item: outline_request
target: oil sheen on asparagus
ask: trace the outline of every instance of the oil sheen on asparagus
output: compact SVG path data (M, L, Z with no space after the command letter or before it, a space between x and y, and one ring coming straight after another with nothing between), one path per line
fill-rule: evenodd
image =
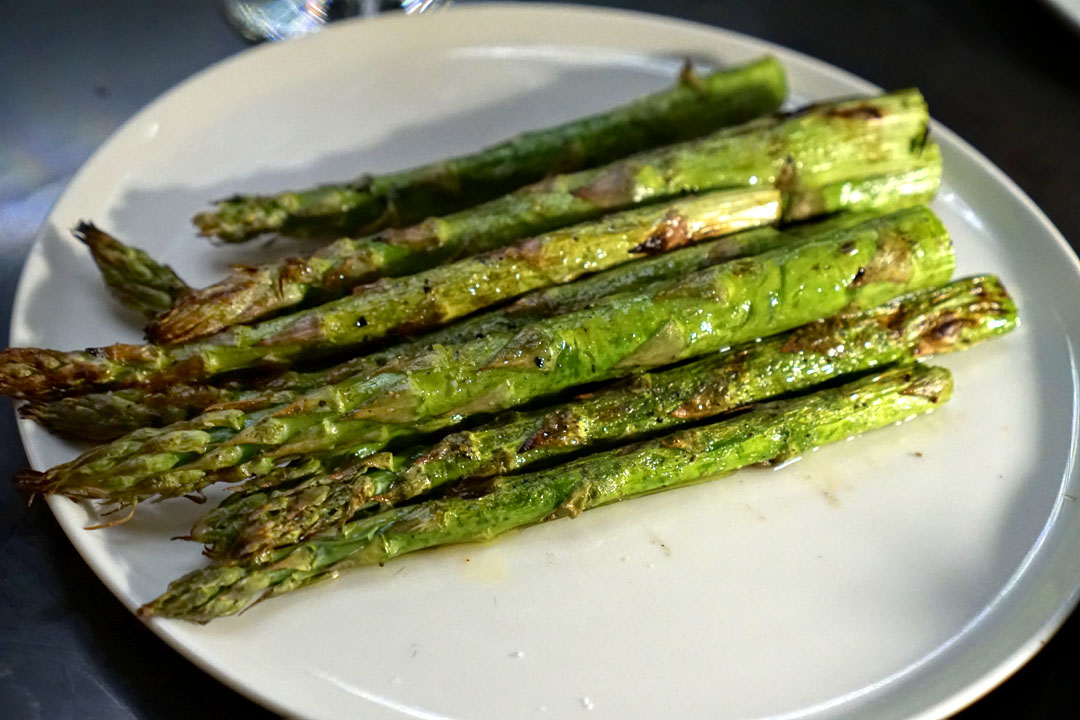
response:
M420 224L357 239L342 238L306 259L293 259L256 268L242 268L209 288L184 294L175 306L148 326L148 336L156 342L170 344L201 337L237 323L247 323L295 305L319 303L343 295L356 285L386 276L394 277L418 272L447 260L490 250L512 241L591 219L638 204L656 202L691 193L743 187L774 187L786 192L784 219L797 220L846 207L851 198L844 192L829 198L823 190L871 176L884 176L923 167L928 113L923 97L913 89L871 98L820 104L789 115L774 115L694 140L653 150L595 169L555 176L484 204L453 214L429 219Z
M918 366L900 368L796 399L764 404L745 414L723 422L680 431L633 446L595 454L561 466L523 475L492 478L476 496L441 498L390 510L345 525L336 537L312 540L277 550L266 562L210 567L193 572L171 583L166 593L139 609L142 615L180 618L202 622L239 612L255 602L337 575L340 570L357 566L380 564L410 552L451 543L489 540L509 530L564 516L574 517L587 510L621 500L722 476L749 465L783 459L933 410L951 397L952 381L946 369Z
M781 64L769 56L753 62L700 76L686 65L676 86L593 116L525 134L473 154L445 160L404 171L364 177L354 182L264 196L237 196L218 202L215 210L199 214L194 220L201 233L228 242L239 242L267 232L298 236L329 236L372 232L383 227L402 227L432 216L463 209L551 175L597 166L645 149L686 140L775 111L786 97L786 76Z
M359 509L374 504L399 504L450 482L516 472L575 453L638 439L730 411L738 407L881 366L963 349L1011 331L1016 325L1016 307L996 277L974 277L909 295L863 313L833 316L763 340L744 344L672 369L645 374L555 406L507 414L472 429L452 433L431 446L355 459L351 453L321 461L317 456L276 472L282 484L233 498L201 519L190 538L208 545L208 555L222 561L265 559L274 548L324 533L349 520ZM274 473L256 483L272 486Z
M377 328L368 329L369 318L351 303L351 298L247 327L235 327L201 341L175 347L118 345L81 352L66 352L25 348L12 348L0 353L0 392L20 396L84 392L103 386L159 385L202 380L225 372L260 366L278 366L336 351L340 352L372 339ZM800 187L791 194L802 203L814 198L814 210L875 207L880 200L913 191L920 195L926 191L926 182L900 188L881 180L886 189L881 192L851 192L866 186L839 180L825 188L829 193L820 195L821 187ZM836 201L839 207L826 204Z
M566 313L600 297L641 288L651 282L669 280L736 257L759 253L819 232L851 226L893 209L927 202L936 191L940 177L940 160L900 175L873 177L826 190L829 196L841 194L857 199L858 206L882 209L842 213L814 223L791 226L781 233L767 228L744 232L619 266L576 281L535 291L515 301L508 309L487 312L414 339L395 343L383 350L359 357L321 373L286 372L269 383L251 381L221 385L175 383L159 388L136 388L74 395L54 400L46 398L33 399L19 408L21 414L64 436L97 442L113 440L142 427L157 427L187 419L210 407L232 405L253 411L286 401L282 390L304 392L362 372L370 375L392 364L400 365L437 345L456 345L495 330L519 329L538 317ZM144 255L138 264L114 263L101 269L114 283L140 286L147 271L145 265L157 266ZM136 251L109 237L108 242L124 251L95 255L95 259L129 256Z
M453 348L438 347L396 371L349 379L312 392L285 407L250 414L236 409L215 411L172 427L141 430L42 474L24 473L22 483L34 491L131 502L143 497L185 494L215 479L211 473L230 468L248 476L268 474L281 458L331 451L368 442L372 453L393 440L449 427L472 415L502 410L585 383L610 379L716 351L733 344L780 332L842 311L866 310L907 292L939 285L951 277L955 261L949 236L933 213L921 207L901 211L791 246L717 265L644 290L601 298L589 308L533 322L517 332L494 333Z

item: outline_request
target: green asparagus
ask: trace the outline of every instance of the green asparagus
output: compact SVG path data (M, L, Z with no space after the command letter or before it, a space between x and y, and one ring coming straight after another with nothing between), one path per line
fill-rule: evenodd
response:
M143 251L123 244L91 223L80 222L71 233L87 246L111 294L123 305L152 318L172 308L181 294L189 289L185 282L169 267L158 263Z
M842 191L845 183L873 176L886 176L940 164L936 146L925 159L928 111L921 95L913 89L873 98L815 105L792 115L765 118L695 140L654 150L596 169L554 177L469 210L365 238L339 240L304 260L296 258L261 267L240 269L217 284L185 294L179 303L146 329L153 342L172 344L204 336L230 326L250 322L299 304L316 304L345 294L354 286L384 276L399 276L418 272L450 259L493 249L509 242L634 206L710 190L772 186L785 192L784 219L799 220L842 209L864 209L859 199Z
M529 293L507 308L478 315L441 329L318 372L286 372L266 382L250 381L219 386L178 383L159 389L131 388L52 399L34 399L20 406L19 413L64 436L99 442L110 441L142 427L157 427L189 418L214 405L237 405L253 411L285 400L281 390L304 392L360 374L370 375L399 366L437 345L454 346L494 331L515 330L538 318L573 311L601 297L643 287L652 282L667 280L731 259L763 252L828 230L854 226L877 215L869 212L841 214L820 222L792 227L782 233L772 228L760 228L731 235L620 266L577 281Z
M268 231L297 236L321 236L373 232L383 227L401 227L429 217L466 208L555 173L564 173L600 165L645 149L694 138L721 127L737 124L776 110L787 95L784 69L774 58L767 57L752 63L700 76L687 65L675 88L646 96L621 107L551 128L527 133L480 152L400 172L366 177L350 184L326 186L271 196L236 196L218 203L216 210L200 214L193 220L202 234L230 242L243 241Z
M142 251L126 245L93 225L85 224L76 229L76 236L90 246L95 261L114 297L129 308L153 318L173 306L180 294L190 289L169 267L159 264ZM856 182L841 183L831 188L823 186L822 195L831 198L824 203L826 207L857 206L867 210L892 208L928 202L936 190L940 179L940 156L936 145L928 144L919 159L920 164L909 172L880 177L863 178ZM60 418L59 432L70 432ZM531 296L544 296L542 292L534 292ZM76 429L81 425L71 424L70 429ZM125 409L131 406L124 402Z
M133 388L52 399L35 399L21 405L19 413L58 434L78 439L104 443L142 427L158 427L193 417L210 406L240 404L253 411L281 401L281 395L266 392L287 390L302 391L334 383L361 372L369 375L405 362L434 345L455 345L494 330L518 329L536 318L572 311L596 299L678 277L724 261L755 254L829 230L849 227L877 216L877 212L841 213L815 223L791 226L781 233L769 227L746 231L619 266L578 281L528 293L504 310L492 311L336 366L325 372L304 373L286 372L269 382L248 382L236 388L236 382L223 387L180 383L156 390ZM937 178L920 171L884 180L898 190L885 187L882 180L872 178L847 188L846 193L877 197L876 205L901 207L929 200L937 186ZM908 188L925 185L923 195L907 195Z
M250 327L238 326L201 342L175 347L124 345L66 354L47 354L50 361L64 355L69 361L61 372L75 381L73 390L86 382L107 386L160 385L204 380L227 372L257 367L279 367L297 361L338 353L391 336L426 330L537 288L570 281L584 274L613 267L649 254L661 253L703 239L777 221L780 199L778 191L767 189L712 193L657 206L627 210L597 221L583 223L501 249L390 282L378 282L359 288L347 297ZM17 349L6 351L21 363L28 354ZM54 382L49 389L56 392L66 385Z
M207 545L208 556L231 561L263 558L276 547L300 541L348 521L357 510L371 503L399 504L429 490L463 478L481 478L518 471L572 453L636 439L729 411L746 404L817 385L841 376L933 354L956 351L1011 331L1016 325L1016 307L996 277L974 277L900 298L866 312L821 320L780 335L742 345L669 370L635 376L631 380L550 408L508 414L473 429L451 434L430 447L328 464L308 457L301 467L280 470L285 486L232 498L203 518L194 528L190 538Z
M260 361L265 364L284 361L282 356L319 343L307 343L286 330L292 322L299 324L301 337L307 332L335 335L340 342L344 333L364 334L368 316L353 313L352 322L326 307L267 322L253 328L237 328L201 342L176 347L118 345L91 351L71 352L24 348L12 348L0 353L0 393L26 397L48 397L84 392L103 384L147 384L153 388L191 382ZM924 151L922 164L897 175L868 175L856 180L840 180L822 185L813 191L801 189L795 193L798 198L818 197L822 209L874 210L909 205L911 200L923 200L935 191L940 178L940 158L936 146L929 145ZM278 331L278 339L286 345L253 344L259 336ZM302 318L310 320L312 325L305 327Z
M583 275L714 237L778 221L781 193L772 189L715 192L623 212L558 230L502 248L400 278L382 280L355 288L350 295L320 306L248 328L235 326L227 338L210 340L197 354L223 372L231 369L229 362L251 365L253 358L274 357L276 362L309 356L314 352L359 346L390 336L425 331L536 289L571 281ZM234 361L226 360L216 350L219 346L227 356L243 357Z
M140 431L42 474L25 473L20 480L29 490L131 503L145 497L183 495L214 480L213 471L237 467L249 476L269 473L281 458L308 455L367 443L371 453L397 439L447 428L471 415L499 411L585 383L609 379L711 352L841 312L868 309L904 293L945 283L956 263L948 236L939 220L926 208L912 208L796 245L718 265L648 289L599 299L591 308L534 322L518 332L497 332L453 348L438 346L393 372L355 378L310 393L284 408L249 414L238 410L217 411L165 429Z
M930 411L951 397L952 379L945 369L918 366L898 369L801 398L766 404L730 420L679 432L633 446L592 455L558 467L524 475L492 478L479 496L448 497L393 509L345 525L336 536L286 547L274 552L266 562L199 569L171 583L165 593L140 609L141 615L179 618L202 622L236 613L259 601L336 575L343 568L384 563L406 553L445 544L489 540L509 530L564 516L573 517L588 509L682 485L717 478L749 465L794 457L809 450Z
M473 429L446 436L402 473L403 483L381 496L396 503L461 477L481 477L511 472L594 443L630 438L725 412L742 405L889 363L958 350L1011 331L1016 325L1016 308L996 277L974 277L900 298L866 312L820 320L787 333L756 341L665 371L634 376L628 383L548 409L514 413Z

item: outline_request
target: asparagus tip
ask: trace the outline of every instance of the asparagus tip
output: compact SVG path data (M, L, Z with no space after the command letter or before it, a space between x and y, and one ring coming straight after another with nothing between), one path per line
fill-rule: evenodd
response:
M109 235L100 230L96 225L89 221L83 220L79 220L75 227L71 231L73 236L88 246L92 248L111 239Z
M197 213L193 218L192 221L195 226L199 236L211 238L216 236L219 226L218 217L214 212L210 211Z
M234 566L210 566L195 570L171 583L163 594L140 607L136 612L140 618L160 617L182 619L203 624L216 617L238 614L256 604L272 592L274 582L264 570Z
M239 265L233 265L231 273L224 279L206 288L196 289L188 288L178 296L172 306L156 316L145 329L148 339L157 344L178 344L214 334L233 324L241 324L259 319L263 315L259 292L275 281L272 275L262 268ZM303 272L307 265L295 259L288 259L281 264L288 270L298 274Z

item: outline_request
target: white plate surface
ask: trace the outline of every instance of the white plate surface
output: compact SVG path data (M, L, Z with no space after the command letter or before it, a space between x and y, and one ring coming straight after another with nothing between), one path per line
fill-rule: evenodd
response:
M729 479L629 502L517 533L494 544L438 550L348 574L332 584L273 600L241 616L203 626L154 620L152 629L210 673L282 713L323 718L747 718L944 716L987 691L1037 650L1073 607L1080 582L1080 539L1074 471L1080 314L1077 261L1043 214L999 171L945 128L933 127L947 163L945 184L934 206L955 236L960 273L997 272L1019 299L1023 328L1003 340L943 360L958 380L954 402L926 418L825 449L779 471L752 469ZM150 251L199 284L215 280L228 263L250 258L255 247L213 248L193 235L188 218L209 200L236 191L266 191L402 167L466 151L512 134L605 108L669 83L684 55L732 64L770 51L785 61L797 102L875 91L871 85L825 64L751 38L685 22L623 12L532 5L463 7L428 16L345 23L310 38L254 49L198 75L146 108L114 135L80 171L50 215L27 262L14 309L12 344L72 348L138 339L137 322L106 297L84 252L67 232L79 218L91 218ZM171 578L202 564L198 547L166 539L184 532L204 508L178 501L141 508L133 521L106 531L85 531L87 508L55 499L52 508L77 548L106 584L131 609L155 596ZM43 468L71 458L75 449L25 422L20 427L33 466ZM269 253L297 252L298 247L280 242Z
M1046 0L1053 8L1059 12L1062 17L1072 23L1075 29L1080 30L1080 0Z

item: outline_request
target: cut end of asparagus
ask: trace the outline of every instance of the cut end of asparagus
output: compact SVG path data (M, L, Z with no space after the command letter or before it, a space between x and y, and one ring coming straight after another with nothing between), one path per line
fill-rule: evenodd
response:
M971 277L955 282L937 292L941 295L952 294L951 298L944 299L938 312L929 314L918 329L918 335L915 339L915 355L922 356L945 353L965 349L976 343L1011 332L1019 324L1017 307L998 277L988 275Z
M30 469L24 469L17 472L14 477L14 482L19 489L28 495L29 501L33 501L38 495L44 495L53 492L55 483L43 472Z

